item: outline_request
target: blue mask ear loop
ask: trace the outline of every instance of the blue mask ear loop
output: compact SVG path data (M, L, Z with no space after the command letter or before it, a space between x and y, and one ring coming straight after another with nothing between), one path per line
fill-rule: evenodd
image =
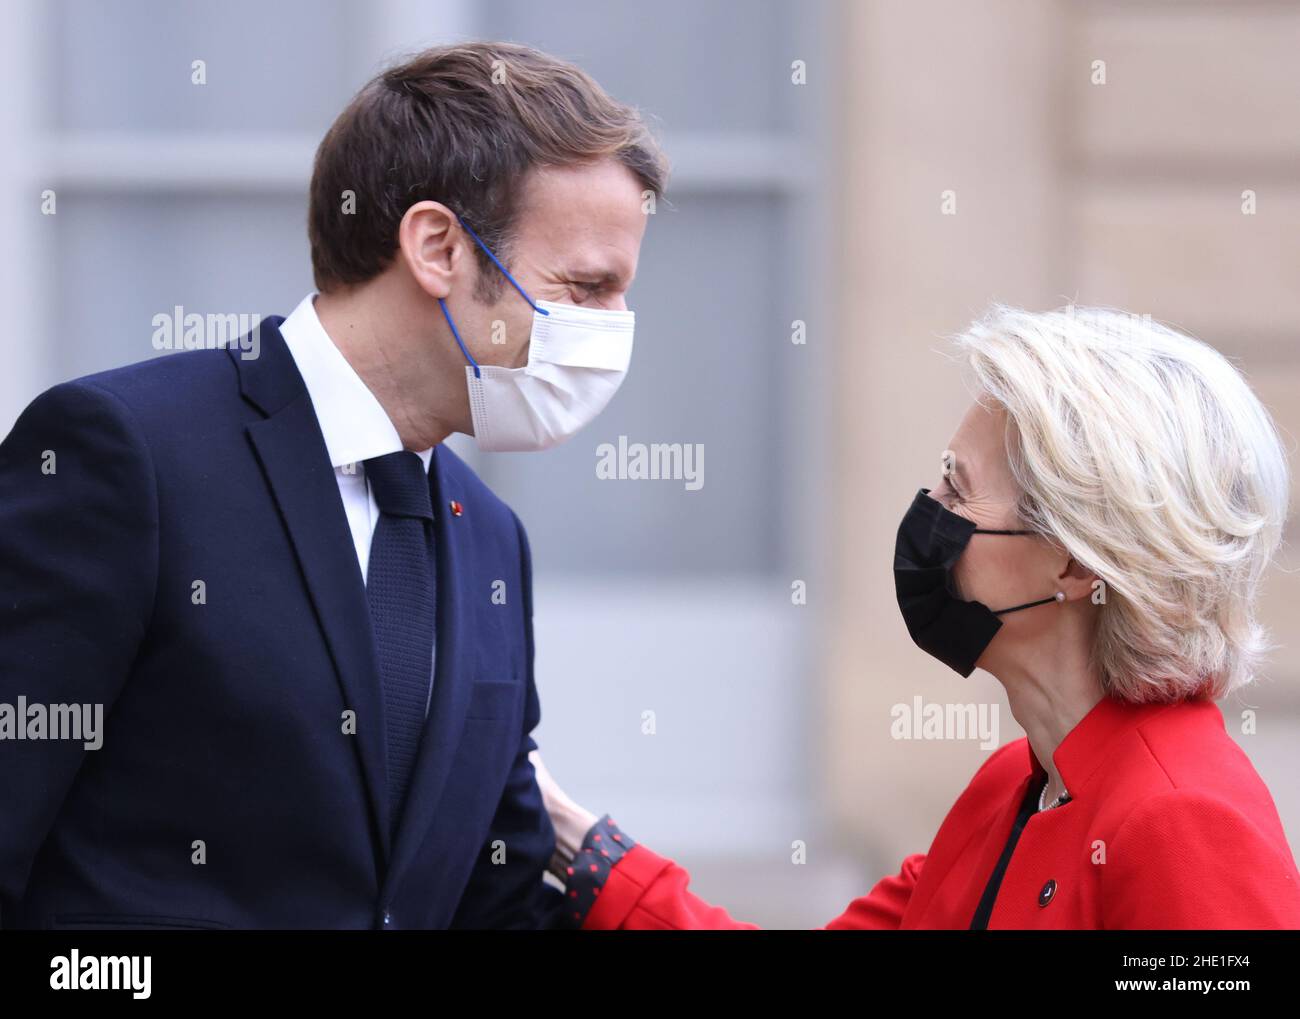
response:
M511 284L536 312L545 315L550 313L537 305L528 294L477 235L457 214L458 220L466 231L482 249Z
M484 243L457 213L458 221L510 283L528 303L534 311L543 315L550 315L547 311L539 307ZM481 378L481 369L466 347L446 306L444 299L438 298L441 308L455 339L463 354L473 367L476 378Z
M481 378L481 368L469 352L461 338L459 333L443 299L439 298L439 303L444 315L456 341L465 357L473 367L476 378Z

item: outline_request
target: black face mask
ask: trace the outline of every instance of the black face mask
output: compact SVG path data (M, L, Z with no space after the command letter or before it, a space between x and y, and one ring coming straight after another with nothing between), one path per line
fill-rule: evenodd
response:
M967 678L975 668L975 664L1002 625L999 615L1063 599L1061 595L995 611L978 602L964 601L956 596L951 571L973 534L1030 535L1038 532L1023 530L991 530L977 528L973 522L953 512L928 495L930 489L921 488L901 523L897 534L894 567L897 601L910 634L917 646Z

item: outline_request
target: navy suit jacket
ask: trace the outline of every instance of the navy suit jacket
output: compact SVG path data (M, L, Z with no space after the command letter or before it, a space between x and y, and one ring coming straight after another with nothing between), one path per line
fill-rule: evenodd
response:
M430 473L436 520L438 606L433 697L400 831L389 841L381 689L364 585L334 474L308 393L272 316L261 324L260 357L245 360L238 349L183 352L54 386L31 403L0 448L0 704L103 704L103 745L96 751L71 740L0 740L0 919L5 927L362 928L546 928L562 926L563 895L541 879L556 842L528 756L541 711L534 682L529 545L519 519L450 450L437 446Z

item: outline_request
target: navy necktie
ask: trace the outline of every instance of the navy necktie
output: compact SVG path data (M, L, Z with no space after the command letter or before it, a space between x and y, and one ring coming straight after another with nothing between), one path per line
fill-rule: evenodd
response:
M381 513L372 538L367 573L367 597L377 648L382 684L391 837L395 838L418 750L430 695L435 624L435 550L429 477L417 453L402 451L364 461L365 474Z

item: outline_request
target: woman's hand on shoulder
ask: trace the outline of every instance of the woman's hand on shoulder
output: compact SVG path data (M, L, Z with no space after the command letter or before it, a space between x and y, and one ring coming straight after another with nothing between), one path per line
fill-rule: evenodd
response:
M529 753L529 758L534 767L539 788L542 794L544 804L556 834L556 850L550 862L549 871L561 880L565 879L567 867L571 864L587 833L598 821L599 817L583 807L567 795L548 770L543 761L539 750L534 750Z

